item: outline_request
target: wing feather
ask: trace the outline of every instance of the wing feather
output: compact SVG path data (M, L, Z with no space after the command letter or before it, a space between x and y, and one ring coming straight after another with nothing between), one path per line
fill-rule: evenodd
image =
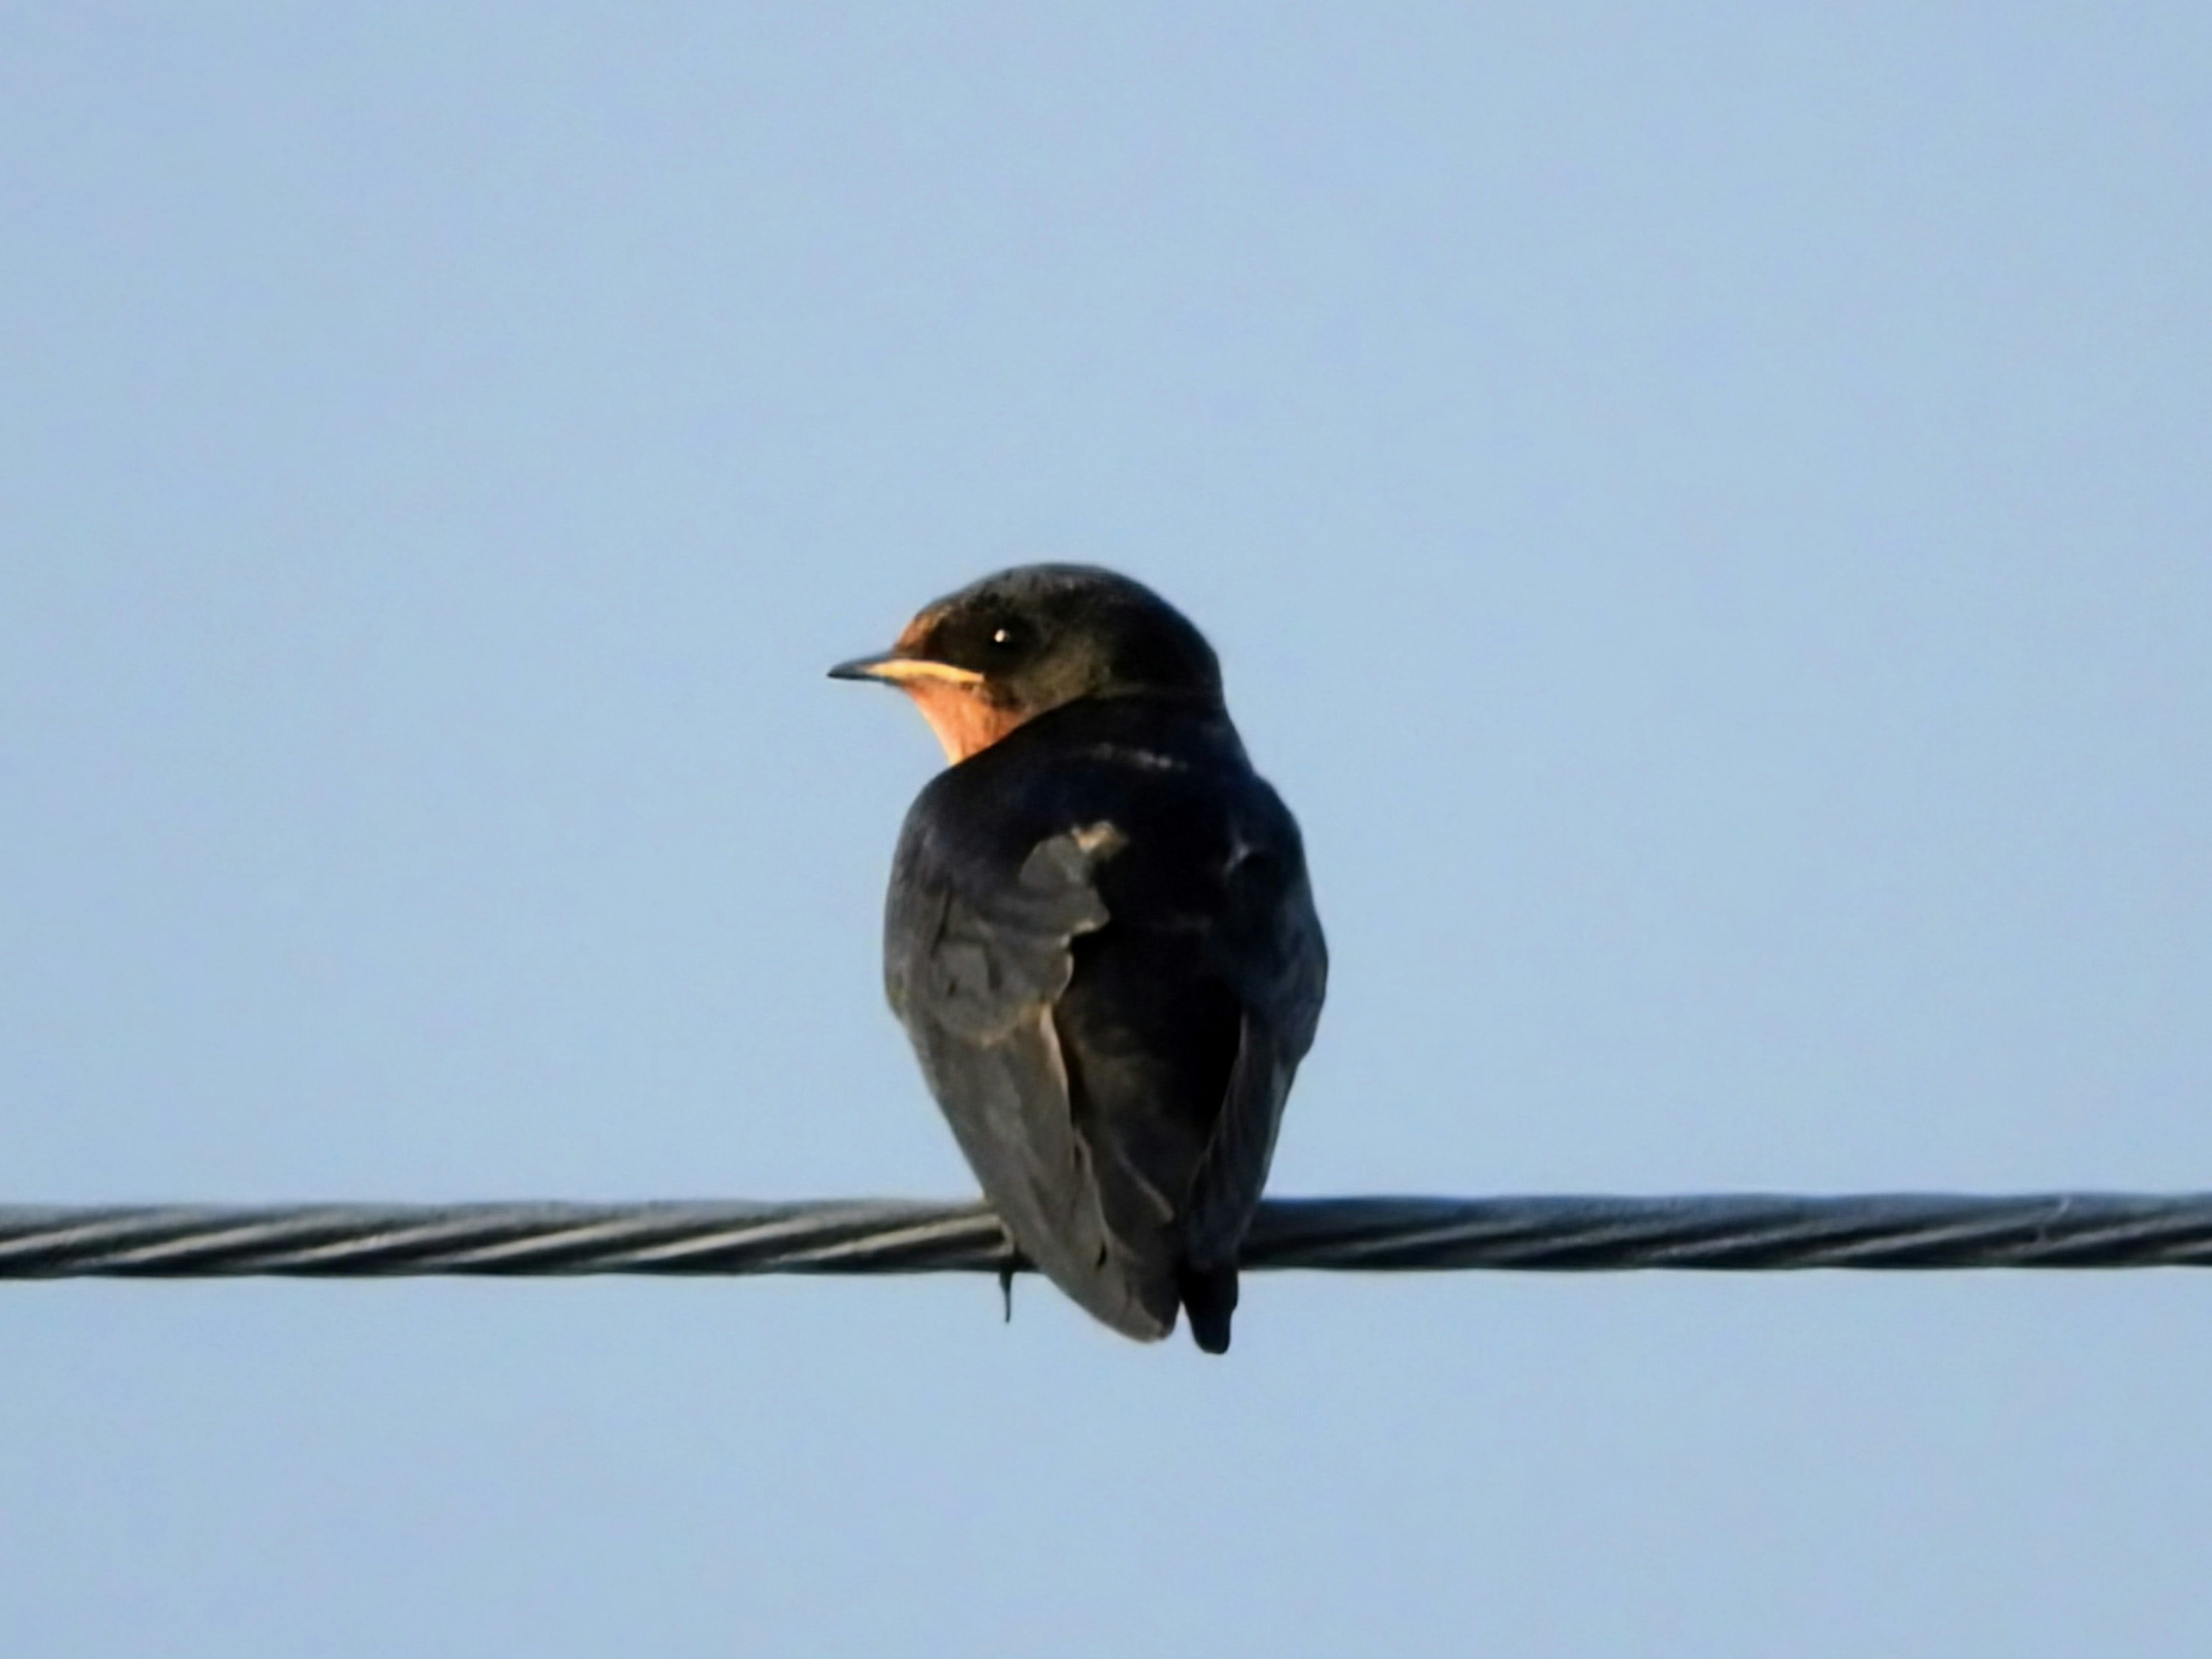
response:
M1013 883L963 880L923 844L902 848L888 930L888 986L893 1007L907 1027L928 1081L985 1193L1023 1254L1076 1302L1112 1328L1139 1339L1158 1339L1172 1330L1177 1308L1172 1273L1148 1272L1119 1247L1102 1211L1098 1174L1073 1109L1068 1067L1051 1011L1073 975L1073 939L1105 926L1109 917L1092 878L1095 865L1118 849L1118 837L1104 825L1048 836L1026 856Z
M1313 1042L1326 989L1327 951L1302 865L1268 858L1249 860L1231 874L1232 898L1226 956L1243 1009L1237 1055L1218 1120L1191 1185L1182 1229L1190 1262L1201 1268L1231 1267L1259 1206L1285 1105L1299 1063Z

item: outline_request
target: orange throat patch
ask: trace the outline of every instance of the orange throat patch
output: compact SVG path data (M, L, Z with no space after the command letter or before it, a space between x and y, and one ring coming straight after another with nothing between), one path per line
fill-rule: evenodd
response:
M996 706L976 688L929 679L916 679L901 684L939 741L950 763L956 764L1003 738L1023 721L1024 716L1018 711Z

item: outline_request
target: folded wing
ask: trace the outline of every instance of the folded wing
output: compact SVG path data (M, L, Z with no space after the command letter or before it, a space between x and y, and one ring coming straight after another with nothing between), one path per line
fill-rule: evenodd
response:
M1068 1066L1052 1013L1074 974L1074 941L1106 926L1109 918L1093 878L1098 864L1121 849L1119 831L1102 823L1054 836L1034 847L1012 883L969 878L934 854L926 834L902 843L887 925L887 992L915 1046L926 1077L984 1192L1024 1255L1080 1306L1116 1330L1146 1340L1172 1330L1177 1307L1173 1276L1120 1249L1106 1221L1091 1146L1077 1125Z

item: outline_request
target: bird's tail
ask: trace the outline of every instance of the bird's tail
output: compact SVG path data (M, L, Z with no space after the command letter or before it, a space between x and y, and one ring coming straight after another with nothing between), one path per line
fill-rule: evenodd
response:
M1201 1351L1213 1355L1225 1352L1230 1346L1231 1320L1238 1298L1237 1269L1234 1267L1202 1267L1185 1262L1177 1268L1178 1291L1194 1342Z

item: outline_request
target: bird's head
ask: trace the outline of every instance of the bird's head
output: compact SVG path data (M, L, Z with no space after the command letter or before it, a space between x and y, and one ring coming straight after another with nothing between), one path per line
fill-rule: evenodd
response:
M1141 584L1107 570L1085 566L1048 564L1014 568L984 579L923 609L888 652L839 664L831 678L884 681L908 693L955 763L991 744L1028 720L1080 698L1144 695L1184 696L1212 708L1220 703L1221 686L1217 657L1195 626Z

